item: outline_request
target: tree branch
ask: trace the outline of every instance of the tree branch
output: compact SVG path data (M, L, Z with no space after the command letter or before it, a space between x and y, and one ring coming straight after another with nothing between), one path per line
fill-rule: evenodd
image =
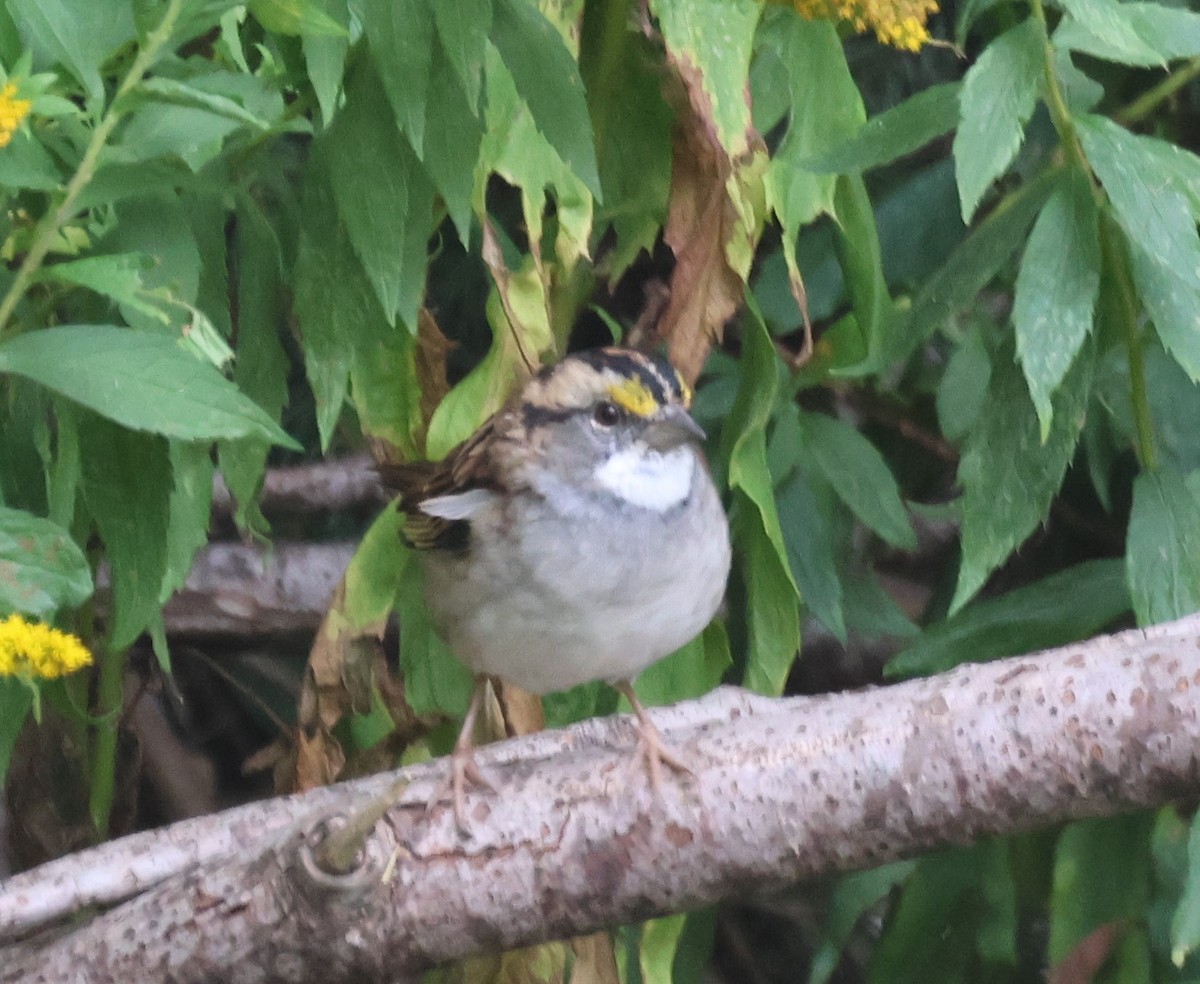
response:
M2 981L392 981L447 960L702 906L728 895L776 888L820 874L869 866L950 843L1159 803L1200 790L1200 615L1175 623L864 692L775 701L728 689L655 714L671 745L695 767L695 779L669 783L664 800L655 802L641 773L630 775L632 736L624 719L601 719L488 747L478 758L504 795L473 793L469 800L471 836L460 836L445 805L427 817L422 806L445 761L403 770L413 786L376 826L357 869L346 877L322 873L311 848L334 809L348 816L367 809L397 778L384 774L255 807L258 836L246 808L217 817L201 850L198 821L107 846L11 879L0 888L0 926L12 930L23 905L40 896L40 916L22 925L27 929L81 901L106 901L97 884L116 885L119 852L133 842L146 863L169 854L140 895L42 947L12 947L0 960ZM49 904L45 895L55 878L61 895Z

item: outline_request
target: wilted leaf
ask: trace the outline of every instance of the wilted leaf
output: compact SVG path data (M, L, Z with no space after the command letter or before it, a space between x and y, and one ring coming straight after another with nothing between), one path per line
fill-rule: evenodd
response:
M746 96L746 80L754 31L759 15L757 5L746 0L661 0L652 6L660 21L668 58L688 98L676 105L671 184L665 239L677 258L670 282L670 300L657 325L674 364L689 381L696 380L712 343L721 338L724 325L742 301L746 279L764 218L766 150L752 128Z

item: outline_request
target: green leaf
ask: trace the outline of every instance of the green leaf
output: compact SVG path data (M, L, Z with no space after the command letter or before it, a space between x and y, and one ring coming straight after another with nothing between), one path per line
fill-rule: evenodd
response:
M639 953L639 964L643 984L673 984L672 969L687 915L681 914L650 920L643 925Z
M1200 237L1185 194L1170 184L1164 185L1159 147L1099 116L1087 116L1077 120L1077 128L1090 164L1105 187L1120 226L1127 237L1134 277L1141 298L1165 346L1195 380L1200 380Z
M995 179L1005 172L1021 145L1024 128L1033 112L1041 81L1042 53L1039 28L1033 18L1029 18L990 43L966 74L960 98L961 117L952 150L958 171L958 181L963 221L969 224L984 193Z
M58 190L63 182L59 170L53 159L32 134L18 130L0 155L0 187L46 191Z
M1049 962L1056 964L1069 954L1090 933L1108 923L1141 920L1149 897L1151 862L1149 847L1154 820L1154 813L1142 812L1107 818L1078 821L1068 826L1060 836L1055 855L1050 907Z
M831 979L839 964L842 952L860 918L909 877L916 868L916 861L904 860L844 876L838 882L830 898L825 922L810 965L808 984L824 984Z
M337 209L389 322L399 316L410 331L415 331L417 314L424 291L428 239L434 230L434 189L411 146L396 129L391 108L384 97L381 82L372 70L356 71L347 82L346 104L329 129L324 147Z
M966 333L951 356L937 391L936 404L940 431L950 441L959 441L971 430L985 401L991 373L991 360L979 330L971 330Z
M281 246L267 218L256 203L247 197L238 201L235 259L238 325L234 378L240 389L275 420L279 416L288 399L290 363L279 336L279 326L286 322L283 298ZM255 500L265 469L269 443L247 438L237 442L222 442L219 447L220 467L236 503L235 521L241 528L265 532L267 527Z
M303 37L302 42L307 72L319 105L324 126L328 126L336 112L338 96L341 89L349 43L348 33L343 36L320 35L308 34ZM328 0L328 13L343 28L349 21L349 12L347 0Z
M888 543L902 550L916 549L916 539L894 477L879 451L853 427L835 418L820 414L802 413L800 419L808 450L816 467L821 470L835 492L858 518Z
M780 696L800 646L800 625L797 595L792 572L770 538L753 503L742 490L734 492L733 537L741 560L741 571L746 593L747 656L742 685L753 691L770 696Z
M345 36L347 32L345 28L326 14L318 0L249 0L247 5L250 12L266 30L288 35Z
M165 568L158 600L162 605L183 585L192 566L196 554L207 542L210 517L214 468L208 446L204 443L172 441L169 447L170 472L172 484L169 501Z
M99 531L112 570L113 604L109 646L116 651L127 646L160 614L159 598L167 563L171 477L167 443L163 438L126 429L94 414L80 414L80 438L83 451L83 492L85 503Z
M1165 65L1165 61L1142 39L1135 24L1129 16L1125 5L1114 0L1058 0L1073 19L1086 26L1088 31L1103 43L1119 60L1134 64Z
M1097 208L1084 175L1073 173L1049 198L1034 226L1017 277L1012 314L1017 351L1040 422L1042 440L1047 437L1051 423L1051 399L1093 326L1093 313L1099 291L1101 262Z
M34 516L29 513L0 506L0 617L16 612L33 615L48 621L60 609L78 607L94 592L91 573L85 556L66 530L49 520Z
M914 300L908 324L912 326L908 347L910 352L934 331L944 326L951 317L970 305L976 296L1024 242L1029 229L1043 205L1058 183L1058 176L1044 176L1025 185L997 207L954 252L944 266L926 281Z
M782 224L785 258L791 256L791 270L795 265L794 245L801 228L822 213L833 213L835 176L807 166L808 159L819 155L847 139L861 127L865 116L862 100L851 76L842 44L834 25L827 21L810 21L796 15L794 11L776 8L763 21L756 44L772 49L785 69L789 98L788 126L785 136L771 158L766 177L767 200Z
M140 312L161 323L168 324L170 320L161 307L151 302L152 292L143 285L142 272L152 265L144 255L126 253L113 255L93 256L78 260L44 266L37 277L42 281L56 281L85 287Z
M893 161L915 151L955 128L959 124L961 83L954 82L933 85L892 108L867 120L853 135L827 150L799 163L808 171L842 173L868 170Z
M1200 609L1200 472L1193 472L1187 480L1171 466L1165 465L1157 471L1142 473L1135 479L1126 550L1127 573L1138 625L1147 626L1182 617Z
M981 662L1063 645L1095 635L1131 608L1123 561L1115 559L1088 561L1011 591L998 598L975 603L925 630L917 641L889 660L884 673L889 677L928 675L947 670L965 662Z
M843 588L838 572L833 537L819 503L803 472L797 469L781 485L775 498L785 539L789 567L797 582L801 598L812 614L839 640L845 642L847 634L842 604Z
M204 91L182 82L160 76L145 79L137 88L139 93L173 106L197 109L241 123L260 131L269 129L271 123L250 111L233 99L223 95Z
M87 0L7 0L7 6L24 44L33 51L35 64L40 67L61 64L83 85L90 103L98 104L105 93L99 68L117 48L134 38L135 28L129 4L108 5Z
M600 198L601 192L590 120L578 67L558 32L534 5L524 0L495 0L491 33L491 39L513 79L518 93L529 109L538 129L596 199Z
M186 353L176 341L161 335L105 325L59 326L22 334L0 345L0 373L11 373L28 378L126 427L186 440L205 440L255 436L299 451L299 447L259 408L211 366Z
M830 371L837 376L854 377L877 374L898 358L895 351L907 335L898 327L904 323L896 318L884 272L882 250L874 210L861 174L839 175L835 188L835 214L837 234L834 244L852 304L856 332L861 342L862 357L850 365L836 365Z
M1187 841L1187 862L1183 893L1171 920L1170 930L1171 958L1176 967L1182 967L1187 960L1200 946L1200 811L1193 815Z
M396 596L396 613L403 630L400 636L400 663L404 679L406 700L416 714L441 713L459 715L465 713L472 692L473 680L470 671L456 658L433 628L423 594L423 573L418 559L400 545L398 525L392 554L402 553L407 557ZM385 513L398 514L395 509L387 509Z
M723 625L718 621L712 621L699 636L673 653L649 667L639 675L636 681L636 692L643 703L653 706L672 703L701 696L717 686L732 663L729 642Z
M484 129L472 106L470 94L464 90L441 44L436 44L432 54L428 100L428 113L437 123L425 132L424 160L429 174L464 245L469 244L471 227L471 205L475 182L475 169L479 158ZM437 10L457 4L437 4Z
M4 788L11 755L17 739L33 706L35 694L33 689L14 677L0 677L0 788Z
M1053 35L1056 47L1084 52L1100 58L1145 66L1160 66L1166 61L1200 55L1200 15L1194 10L1164 6L1155 2L1116 4L1115 15L1145 47L1141 54L1129 53L1129 46L1112 43L1101 38L1088 22L1065 18Z
M365 0L363 11L364 30L383 91L395 114L396 121L419 158L424 151L427 94L430 90L431 53L433 46L433 17L430 4L423 0Z
M482 74L485 54L493 16L493 0L460 0L454 3L432 3L435 24L441 47L458 77L472 111L477 113L482 85Z
M1072 458L1081 433L1090 396L1094 359L1090 346L1080 353L1055 395L1053 422L1046 440L1042 441L1040 426L1023 379L1007 346L993 366L989 395L967 440L957 475L963 488L962 561L956 590L950 607L952 614L977 592L988 576L1030 534L1047 513Z

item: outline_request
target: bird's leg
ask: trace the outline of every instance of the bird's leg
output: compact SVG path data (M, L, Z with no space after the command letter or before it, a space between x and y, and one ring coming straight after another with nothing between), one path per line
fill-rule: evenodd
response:
M662 779L662 767L664 763L675 771L694 776L693 770L681 759L667 747L661 734L651 720L645 708L638 698L629 679L615 682L614 687L628 700L637 718L636 728L639 736L638 747L638 755L645 761L652 788L657 796L661 798L663 794Z
M465 787L467 781L493 792L495 788L479 769L474 759L474 733L476 722L483 706L488 684L488 678L481 676L476 679L474 688L462 728L451 753L451 773L448 779L439 784L426 807L431 810L441 799L449 787L452 791L455 820L459 829L466 832Z

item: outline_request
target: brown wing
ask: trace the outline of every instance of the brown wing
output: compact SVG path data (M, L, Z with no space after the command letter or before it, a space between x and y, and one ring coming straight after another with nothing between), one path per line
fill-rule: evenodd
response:
M433 497L481 488L496 489L498 485L491 463L490 449L495 436L495 416L486 422L468 439L453 449L440 461L381 465L380 473L386 485L398 494L397 508L406 515L402 535L413 549L462 549L466 547L469 530L468 520L449 520L428 515L421 510L422 503Z

